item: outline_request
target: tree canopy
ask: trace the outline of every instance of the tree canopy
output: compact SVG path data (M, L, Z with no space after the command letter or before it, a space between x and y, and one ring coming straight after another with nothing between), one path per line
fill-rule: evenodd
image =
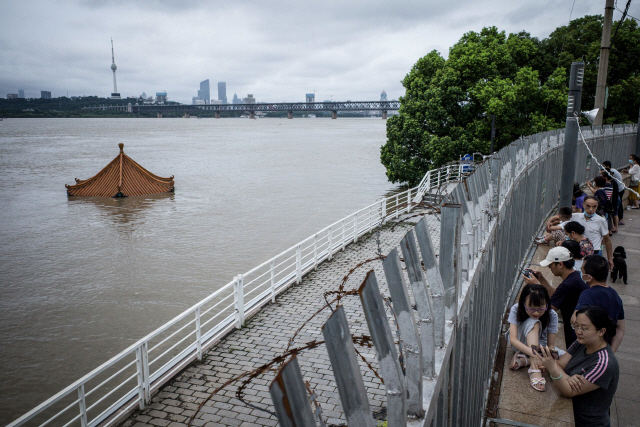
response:
M508 34L493 27L467 33L449 50L449 56L446 60L435 50L418 60L402 82L406 92L401 101L400 113L387 121L387 143L381 147L381 160L387 169L388 179L392 182L416 184L427 170L438 167L466 153L488 152L491 130L491 115L495 114L497 132L493 149L499 149L521 136L552 129L564 127L569 68L572 61L584 60L586 65L584 91L582 101L583 110L591 109L595 98L595 86L602 28L602 16L586 16L557 29L547 39L539 40L526 32ZM611 54L608 84L610 93L604 123L635 121L640 103L640 37L637 22L628 20L621 24L614 39Z

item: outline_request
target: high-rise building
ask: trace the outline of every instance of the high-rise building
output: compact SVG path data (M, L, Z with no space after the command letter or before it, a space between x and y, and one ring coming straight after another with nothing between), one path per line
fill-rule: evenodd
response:
M21 98L25 98L24 91L24 89L19 89L18 94L20 99Z
M218 82L218 100L222 101L222 104L227 104L226 86L226 82Z
M165 92L157 92L156 95L156 102L158 103L162 103L162 104L166 103L168 99L166 90Z
M114 56L113 40L111 38L112 50L112 62L111 69L113 73L113 77L114 89L112 94L111 92L111 99L121 99L120 92L119 94L117 90L116 77L116 73L117 67L115 63Z
M198 92L197 99L205 101L205 105L210 103L210 90L209 79L207 79L201 82L200 83L200 90L198 90Z
M19 95L17 94L7 94L7 99L18 99L19 97Z
M380 100L383 101L387 101L387 94L385 90L383 90L381 94Z
M243 101L239 98L238 97L236 93L235 92L232 100L233 105L234 104L241 104L242 102Z
M51 99L51 92L49 91L41 91L41 99Z
M313 93L307 93L306 96L306 101L307 103L311 103L315 102L315 94Z
M243 99L243 103L248 104L254 104L256 103L256 99L253 96L253 94L248 94L246 98Z

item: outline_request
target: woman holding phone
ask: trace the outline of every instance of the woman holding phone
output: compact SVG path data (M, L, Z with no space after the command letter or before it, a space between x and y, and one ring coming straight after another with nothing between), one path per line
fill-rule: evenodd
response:
M616 332L615 326L603 308L595 306L588 306L577 311L576 323L572 326L576 333L577 339L557 362L548 347L541 347L534 353L533 358L538 365L546 367L553 382L563 396L572 398L573 402L575 426L599 426L606 427L610 426L609 409L618 385L619 375L619 369L617 360L612 349L606 340L607 336L613 336Z

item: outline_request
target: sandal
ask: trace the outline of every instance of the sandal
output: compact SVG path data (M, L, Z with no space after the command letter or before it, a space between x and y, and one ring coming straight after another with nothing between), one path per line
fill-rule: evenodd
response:
M512 363L510 369L513 370L517 370L523 367L529 366L529 361L528 357L524 354L519 352L520 351L516 351L512 360Z
M530 383L531 387L537 391L544 392L546 389L546 380L543 378L531 378L530 376ZM540 373L542 372L538 369L528 369L529 376L532 373ZM535 386L540 386L538 387Z
M547 245L549 242L546 241L544 237L537 237L534 239L534 243L537 245Z

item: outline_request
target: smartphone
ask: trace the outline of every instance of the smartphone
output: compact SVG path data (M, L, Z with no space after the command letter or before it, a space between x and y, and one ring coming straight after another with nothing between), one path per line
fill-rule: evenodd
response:
M535 345L531 345L532 350L533 352L538 354L538 355L542 356L542 352L540 347ZM559 354L557 350L553 349L549 349L550 352L553 359L558 360L559 360Z
M523 270L523 275L527 277L528 278L532 278L533 274L533 270L528 268Z

